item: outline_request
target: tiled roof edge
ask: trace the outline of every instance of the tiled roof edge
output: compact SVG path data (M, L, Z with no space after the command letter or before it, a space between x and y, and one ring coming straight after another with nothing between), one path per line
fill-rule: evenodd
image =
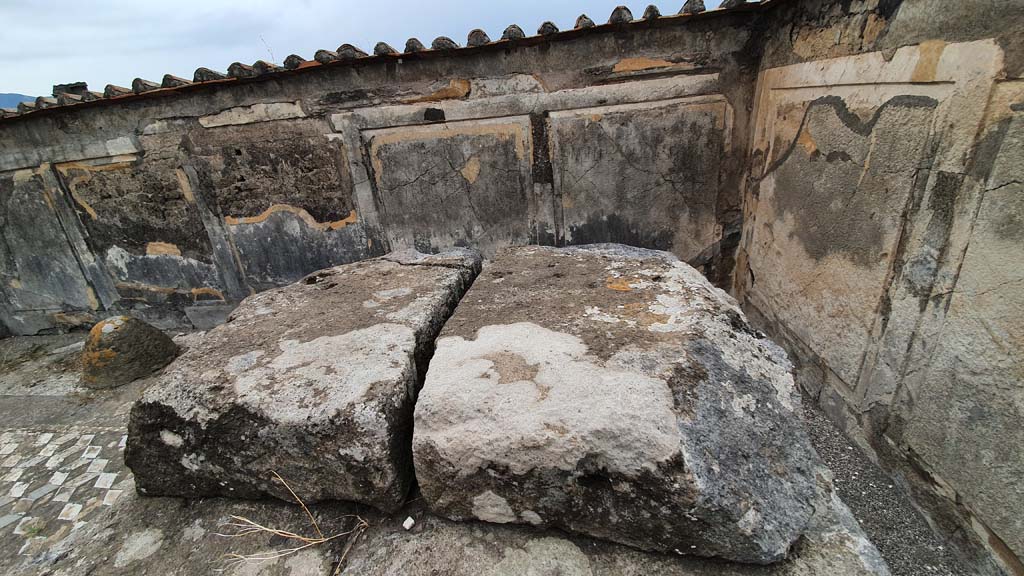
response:
M17 109L0 109L0 123L23 117L59 113L66 108L98 106L171 95L208 86L227 85L282 77L321 67L362 65L401 60L414 60L472 54L514 46L525 47L573 39L585 35L625 29L639 29L663 25L674 25L729 14L760 11L770 5L778 4L781 0L764 0L752 2L741 0L724 0L719 8L705 12L703 0L687 0L678 14L662 15L655 5L648 6L641 18L635 18L627 6L616 6L606 24L597 25L584 14L578 18L573 29L561 31L551 22L544 22L533 36L525 36L518 26L510 25L499 40L491 40L483 30L475 29L468 34L466 46L462 46L448 37L438 37L427 48L416 38L409 39L402 53L383 42L378 43L370 54L350 44L343 44L335 51L319 49L311 61L294 54L286 58L282 66L260 60L251 65L235 61L224 74L201 66L196 70L192 81L166 74L160 83L136 77L129 88L108 84L102 94L88 91L86 84L81 82L54 86L54 98L40 97L35 102L21 103Z

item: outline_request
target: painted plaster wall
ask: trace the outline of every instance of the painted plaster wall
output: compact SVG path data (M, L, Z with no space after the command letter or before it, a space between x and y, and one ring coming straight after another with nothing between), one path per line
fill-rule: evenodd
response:
M621 242L669 250L697 265L723 286L729 283L740 218L740 182L757 62L758 9L667 19L585 31L553 40L538 39L455 52L340 63L247 80L199 85L107 105L58 108L0 121L0 186L2 323L8 332L22 334L86 324L121 308L164 325L203 320L252 292L289 283L313 271L411 246L430 253L451 246L473 246L490 255L504 245Z
M1024 4L983 0L964 2L854 0L849 2L796 1L784 4L773 14L761 67L745 192L744 233L738 253L735 290L745 306L797 358L799 383L881 464L902 477L937 528L968 552L981 573L1024 573L1024 484L1024 427L1024 312L1021 229L1024 218L1021 183L1024 82L1020 78Z

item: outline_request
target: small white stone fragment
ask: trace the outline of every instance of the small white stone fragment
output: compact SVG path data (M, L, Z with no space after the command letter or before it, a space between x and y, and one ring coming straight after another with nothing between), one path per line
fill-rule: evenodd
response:
M415 525L415 521L411 516L406 518L402 525L404 529L408 531L409 530Z
M180 448L183 444L183 438L179 435L171 431L167 430L161 430L160 435L161 440L167 445L176 448Z
M81 512L83 506L80 504L68 503L63 507L58 516L58 520L65 521L75 521Z
M123 490L108 490L105 494L102 501L103 505L109 506L113 505L123 492Z
M12 498L18 498L22 497L30 484L19 482L14 484L11 488L8 495Z

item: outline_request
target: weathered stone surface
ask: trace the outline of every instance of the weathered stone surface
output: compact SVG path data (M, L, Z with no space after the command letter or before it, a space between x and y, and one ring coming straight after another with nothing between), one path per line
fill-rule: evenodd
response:
M425 253L454 246L474 245L488 258L499 246L529 243L532 191L529 168L521 162L527 153L530 123L499 119L489 123L448 123L376 131L367 135L367 153L373 167L379 201L384 208L384 217L392 246L413 247Z
M1005 39L943 44L947 29L971 37L978 10L1001 10L993 2L948 3L906 2L898 11L859 8L836 20L808 5L778 15L796 32L766 43L751 150L742 247L738 257L736 293L750 315L787 347L797 366L796 380L875 460L907 482L932 525L968 554L974 574L1024 573L1024 521L1016 511L1024 508L1021 416L1020 360L1022 315L1019 260L1022 213L1018 181L1007 168L1020 165L1020 120L1024 91L996 80L1021 61ZM1020 21L1024 5L1009 13ZM906 45L909 31L921 44ZM837 84L858 87L848 93Z
M650 550L722 557L743 562L766 563L781 560L807 528L814 509L816 455L795 415L799 402L783 351L751 330L734 302L691 268L668 254L612 244L573 249L513 248L502 252L477 281L443 331L416 409L414 447L417 476L425 499L433 510L450 518L556 527Z
M138 319L126 316L116 316L102 321L94 325L85 344L82 354L82 384L87 387L97 389L117 387L149 375L170 363L177 356L178 348L171 338L156 328Z
M833 494L823 490L804 538L790 559L769 567L644 552L620 545L583 538L569 538L555 531L539 531L507 525L450 522L428 515L414 515L418 524L410 533L400 533L399 519L371 528L362 542L352 550L345 569L351 573L372 576L432 576L438 574L453 576L513 576L524 575L634 576L640 574L670 576L745 576L749 575L800 576L885 576L890 572L873 545L868 541L847 509Z
M720 208L714 191L720 186L729 146L728 107L724 101L684 102L643 104L550 113L549 120L552 159L564 172L554 183L555 192L563 198L562 209L566 240L573 244L612 242L647 248L670 251L681 259L696 265L721 238Z
M4 300L0 309L24 310L20 313L5 314L1 323L12 334L34 333L52 327L73 316L85 316L95 323L96 293L84 270L80 267L75 245L69 240L56 212L63 205L52 201L56 191L48 177L50 170L28 170L0 174L0 252L0 275ZM68 314L67 310L90 310L83 314Z
M264 562L231 563L226 555L268 554L290 545L265 533L243 538L218 537L231 515L244 516L264 525L309 536L314 532L301 508L274 501L244 501L216 498L182 503L174 499L142 497L126 492L111 506L101 506L88 521L62 539L31 538L19 553L0 559L0 566L20 575L77 576L82 574L188 576L216 571L235 576L257 574L273 576L330 576L338 573L336 562L343 556L342 573L375 576L634 576L638 575L689 576L888 576L888 569L841 502L824 496L805 539L790 560L768 567L643 552L619 545L520 527L478 523L455 523L432 515L416 502L389 516L337 501L309 506L325 535L344 533L355 528L354 514L359 514L371 527L349 546L346 537ZM406 531L401 525L408 516L416 519L413 529Z
M412 478L409 442L412 410L417 384L437 332L479 268L479 258L470 251L454 251L431 257L409 251L314 273L296 284L250 297L231 315L229 322L210 331L171 366L132 409L126 457L141 491L149 495L264 497L292 498L283 486L273 481L272 472L280 474L308 502L330 499L352 500L390 511L401 506Z
M5 498L13 483L6 483L0 503L0 574L80 576L84 574L155 576L208 574L223 568L226 575L294 576L333 575L347 543L346 536L275 561L233 565L225 554L252 554L280 550L289 544L268 534L226 539L215 534L232 531L223 525L233 515L244 516L262 524L306 535L314 533L307 516L297 505L273 499L254 501L220 497L189 500L136 495L132 475L124 468L119 445L132 401L157 380L151 377L101 394L77 394L77 361L85 334L5 338L0 346L0 437L1 461L20 460L16 468L3 468L4 475L19 469L22 499ZM428 513L421 499L413 499L397 512L387 515L357 504L333 501L309 505L325 536L351 530L357 513L371 526L352 546L341 574L410 574L414 576L501 574L568 574L571 567L589 574L620 576L661 573L669 576L752 575L858 575L872 573L874 551L853 524L831 519L843 509L819 506L814 518L822 517L821 529L811 528L792 559L769 567L732 564L714 560L642 552L619 545L521 526L449 521ZM81 454L91 449L90 469L102 468L102 480L85 470ZM184 349L201 340L201 333L175 339ZM411 516L416 522L408 531L401 526ZM852 470L838 470L845 482ZM14 529L24 519L21 531Z
M913 360L913 369L893 406L905 426L888 432L906 444L916 457L958 490L958 503L968 505L1016 556L1024 556L1024 484L1024 459L1021 454L1024 436L1024 352L1024 272L1018 264L1024 260L1024 109L1018 109L991 132L998 134L999 146L989 158L992 165L955 287L950 293L941 332L933 334ZM965 456L970 455L971 465L964 466ZM919 301L930 300L922 294Z
M258 290L291 283L314 271L381 254L380 245L371 248L353 197L351 178L337 145L324 135L327 130L322 121L295 118L304 114L302 108L292 103L281 103L271 106L233 109L216 120L215 124L232 123L219 130L196 130L190 138L198 179L195 194L207 198L217 206L236 251L235 257L249 285ZM213 122L215 117L200 121Z

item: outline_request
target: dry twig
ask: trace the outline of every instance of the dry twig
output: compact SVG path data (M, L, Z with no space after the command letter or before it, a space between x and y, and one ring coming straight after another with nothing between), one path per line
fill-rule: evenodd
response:
M227 527L236 529L231 533L215 533L216 537L237 538L260 534L282 537L292 543L291 547L270 552L253 554L225 554L230 566L248 562L260 562L271 561L294 554L302 550L319 545L347 536L349 540L342 553L335 575L340 574L345 559L354 542L366 529L369 525L364 519L357 515L343 516L342 518L356 518L356 526L347 531L325 536L314 516L302 500L277 472L273 472L274 478L281 482L307 515L316 534L315 536L306 536L296 533L263 525L243 516L231 515L231 521L223 524Z

